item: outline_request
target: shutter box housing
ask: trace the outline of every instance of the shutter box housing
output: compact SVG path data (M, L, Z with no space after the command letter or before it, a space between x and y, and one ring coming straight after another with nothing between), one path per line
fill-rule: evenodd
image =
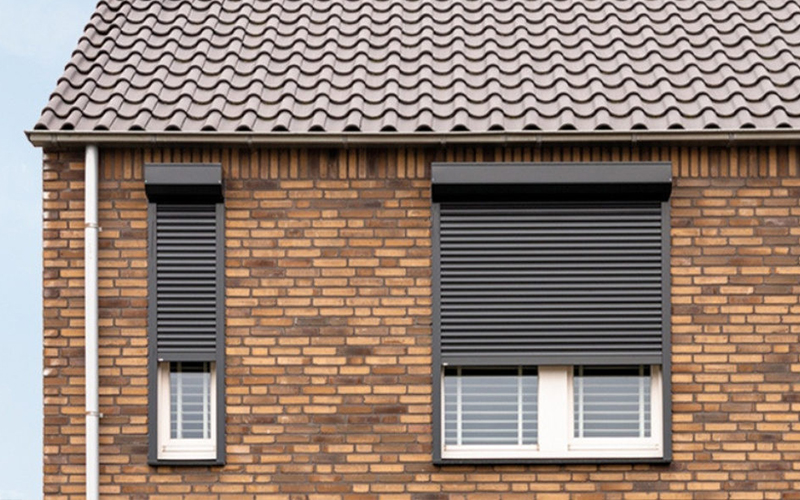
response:
M147 164L144 166L145 190L150 202L189 202L193 201L212 202L222 202L222 169L220 164Z

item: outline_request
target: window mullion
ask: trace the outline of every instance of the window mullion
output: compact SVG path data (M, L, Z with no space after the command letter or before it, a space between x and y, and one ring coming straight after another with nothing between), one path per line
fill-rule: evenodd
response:
M569 426L571 421L570 412L572 405L570 404L569 373L570 367L560 366L540 366L538 370L539 377L538 420L538 434L539 450L546 455L555 456L562 456L566 454L568 446Z

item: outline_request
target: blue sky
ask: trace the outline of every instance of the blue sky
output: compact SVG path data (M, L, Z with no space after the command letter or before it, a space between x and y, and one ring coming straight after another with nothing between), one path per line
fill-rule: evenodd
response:
M96 0L0 0L0 145L0 239L4 244L0 245L0 316L3 320L0 329L0 470L0 500L42 499L42 408L41 381L42 364L41 277L41 151L31 147L22 132L32 127L70 56L94 8Z

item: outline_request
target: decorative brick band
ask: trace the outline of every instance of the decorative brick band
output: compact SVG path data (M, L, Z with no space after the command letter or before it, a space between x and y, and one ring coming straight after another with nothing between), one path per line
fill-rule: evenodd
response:
M141 167L145 162L222 162L228 179L423 179L430 177L429 169L431 161L564 162L668 161L673 163L673 176L678 177L760 177L797 176L800 172L800 148L796 146L755 146L731 148L721 147L652 147L633 146L556 147L481 147L469 148L440 147L436 148L338 149L163 148L157 149L118 149L102 151L103 175L105 179L133 180L142 178Z

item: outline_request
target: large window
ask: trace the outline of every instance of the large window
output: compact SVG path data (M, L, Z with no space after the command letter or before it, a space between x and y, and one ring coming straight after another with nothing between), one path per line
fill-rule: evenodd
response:
M218 464L224 461L224 392L222 383L224 370L223 271L223 207L221 201L221 168L217 165L145 165L145 179L149 202L149 275L150 409L150 463Z
M669 459L667 404L669 359L668 198L670 181L669 164L610 164L484 165L433 164L434 237L434 284L435 414L437 425L434 460L600 460Z

